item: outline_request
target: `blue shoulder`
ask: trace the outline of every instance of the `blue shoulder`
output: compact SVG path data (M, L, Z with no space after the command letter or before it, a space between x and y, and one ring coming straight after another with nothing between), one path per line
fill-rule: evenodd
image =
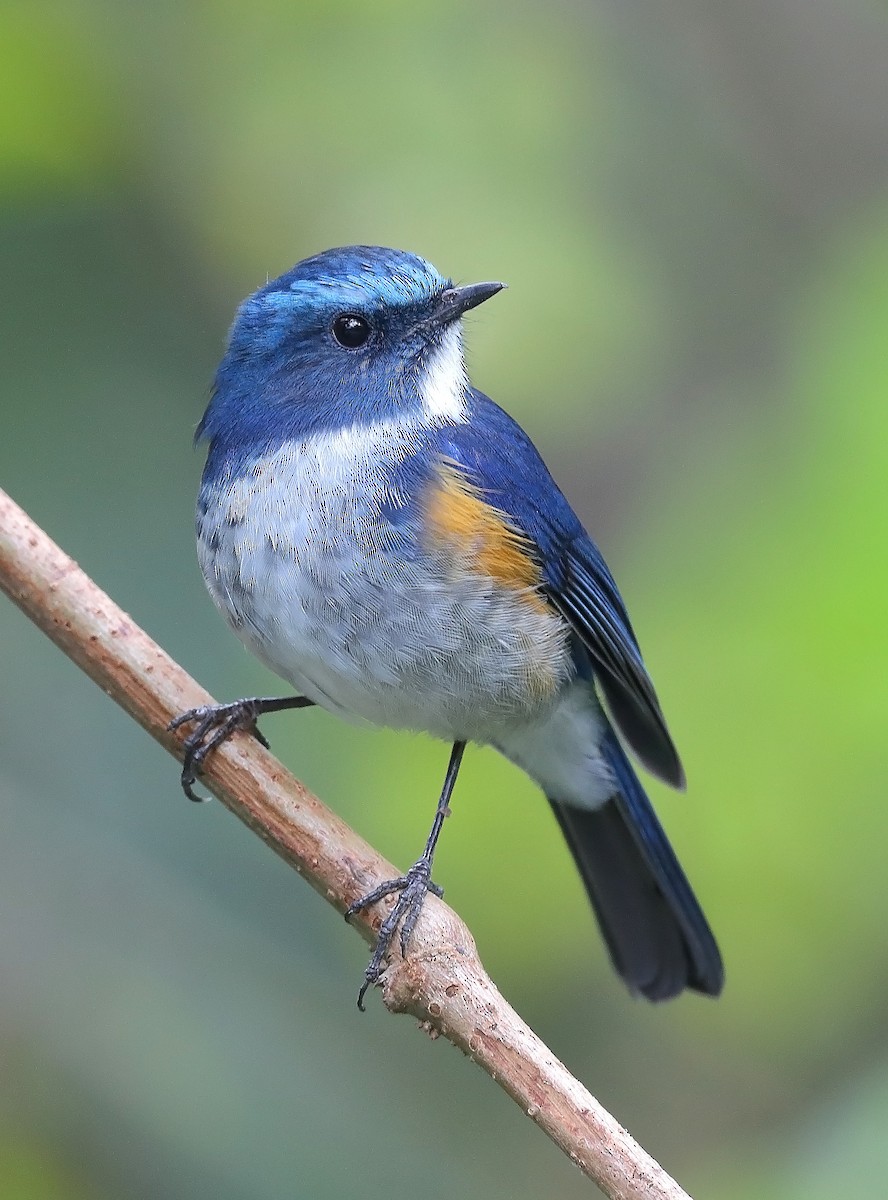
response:
M620 593L603 557L547 469L530 438L510 416L484 394L472 390L468 422L442 430L438 436L438 451L458 463L489 503L499 508L535 547L546 592L551 603L561 611L587 653L615 721L640 760L658 776L678 787L684 785L684 775Z
M584 536L582 524L555 483L533 442L516 421L484 394L471 389L468 422L443 429L439 436L441 452L462 466L471 482L481 489L489 502L507 514L515 524L539 549L541 565L548 583L550 573L557 575L559 562L564 549L571 541Z

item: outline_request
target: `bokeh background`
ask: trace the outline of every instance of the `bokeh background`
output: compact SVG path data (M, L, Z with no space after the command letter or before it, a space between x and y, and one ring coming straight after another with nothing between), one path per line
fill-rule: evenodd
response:
M714 1200L794 1200L881 1194L888 1165L888 926L886 444L888 427L888 15L859 0L605 0L598 3L417 0L152 4L32 1L0 7L0 483L159 641L220 698L275 691L278 685L227 632L202 589L192 545L192 505L202 462L190 443L234 307L243 295L310 252L355 241L415 249L460 281L504 277L511 289L466 321L473 379L523 421L604 550L623 588L691 780L686 796L651 789L723 947L729 982L719 1003L689 997L657 1009L629 999L611 973L576 876L545 803L523 777L486 750L469 754L436 869L502 989L576 1073L692 1193ZM0 1195L15 1200L378 1198L580 1197L594 1190L482 1073L371 1003L364 1017L353 1007L366 947L308 888L217 804L190 806L180 794L175 764L5 602L0 604ZM313 711L267 719L265 729L282 760L397 863L409 864L423 843L448 751L423 739L351 728Z

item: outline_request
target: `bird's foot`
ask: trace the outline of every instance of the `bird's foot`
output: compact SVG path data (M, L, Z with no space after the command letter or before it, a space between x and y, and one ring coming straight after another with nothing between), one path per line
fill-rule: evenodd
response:
M347 921L354 915L394 892L400 893L395 904L380 926L375 948L364 973L364 982L360 989L357 1002L360 1010L364 1011L364 997L369 988L377 983L383 971L386 959L396 932L400 926L400 946L402 957L406 956L408 944L428 891L440 898L443 894L443 888L431 881L431 859L423 855L409 870L406 875L385 882L349 906L345 914Z
M202 802L204 798L194 793L193 788L207 755L237 731L250 732L266 749L270 745L257 726L257 717L269 709L262 698L254 697L219 705L209 705L193 708L179 715L166 727L172 732L187 724L196 723L196 727L184 742L184 755L181 776L181 785L187 797L194 802Z

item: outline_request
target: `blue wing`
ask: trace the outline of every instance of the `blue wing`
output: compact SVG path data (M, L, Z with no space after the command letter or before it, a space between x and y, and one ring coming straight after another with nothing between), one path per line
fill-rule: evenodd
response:
M439 449L459 463L489 502L504 512L537 549L547 596L565 617L588 656L615 723L638 758L654 774L676 787L684 787L685 777L617 586L601 555L549 473L532 442L517 423L484 394L472 390L470 422L441 430Z

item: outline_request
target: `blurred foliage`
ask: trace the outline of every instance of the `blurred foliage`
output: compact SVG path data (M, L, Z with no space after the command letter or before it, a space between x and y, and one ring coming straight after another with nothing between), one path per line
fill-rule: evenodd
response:
M195 566L190 516L200 465L189 444L235 303L267 276L326 246L364 240L414 249L460 280L504 276L511 290L468 324L472 377L525 423L616 570L689 771L687 796L651 789L724 948L729 986L718 1004L689 997L660 1010L631 1002L611 975L566 851L534 787L489 751L469 754L436 872L499 983L550 1044L689 1190L719 1200L876 1195L887 1167L888 1053L883 1016L888 963L884 884L888 581L884 548L888 363L888 23L880 10L842 0L599 4L255 3L128 4L77 0L0 6L0 302L4 412L0 483L179 660L221 697L272 691L279 685L226 632L205 595ZM365 1196L585 1196L590 1188L483 1076L379 1011L353 1011L365 950L340 921L218 806L186 805L172 763L7 604L0 607L0 904L0 1196L31 1198ZM395 861L409 864L424 839L447 752L424 739L347 726L313 712L269 720L266 729L283 760Z

